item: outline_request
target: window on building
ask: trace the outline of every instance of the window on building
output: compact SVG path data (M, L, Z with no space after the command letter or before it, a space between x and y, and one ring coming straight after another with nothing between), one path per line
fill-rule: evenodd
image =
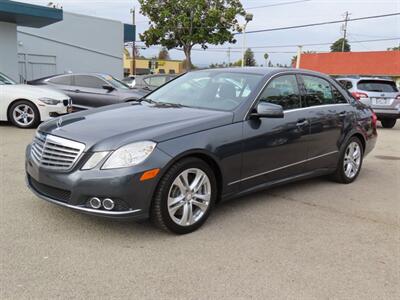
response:
M318 77L312 76L302 75L302 77L306 91L305 100L307 106L325 105L334 103L334 99L331 87L331 85L328 81Z
M175 74L175 70L173 69L169 69L169 74Z
M159 69L159 74L165 74L165 69Z
M262 93L259 101L262 101L280 105L282 106L284 110L293 109L301 107L301 103L299 91L297 81L295 75L284 75L274 79L270 82L266 88Z
M106 82L95 76L83 75L75 75L74 78L75 82L75 86L77 86L89 88L94 88L98 89L102 88L102 86L106 84Z

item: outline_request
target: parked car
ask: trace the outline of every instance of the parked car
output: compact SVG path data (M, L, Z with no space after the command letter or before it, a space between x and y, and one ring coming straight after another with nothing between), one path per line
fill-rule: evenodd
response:
M0 73L0 121L9 121L16 126L22 128L29 128L36 127L41 121L45 121L57 116L63 115L67 113L71 107L71 99L67 96L59 92L44 88L35 87L22 84L18 84L4 74Z
M340 183L352 183L359 175L364 157L374 148L377 136L376 117L371 108L353 99L336 81L322 74L299 69L235 68L194 71L183 75L154 91L140 101L115 105L107 109L95 109L45 123L40 126L33 141L26 149L26 170L28 187L39 197L53 203L82 212L105 217L141 219L150 217L159 227L179 234L188 233L200 227L207 219L216 202L273 186L315 176L330 174ZM49 160L46 154L50 145L55 157Z
M135 76L134 75L130 75L122 79L122 82L129 86L130 88L134 88L136 83L135 78Z
M378 78L353 78L336 78L355 98L363 103L372 107L381 123L384 128L392 128L396 125L396 120L400 118L400 94L395 82L393 80Z
M135 83L134 88L137 89L147 90L148 94L148 91L152 91L176 77L176 75L172 74L154 74L152 75L146 75L136 76L135 79Z
M68 95L72 99L74 108L76 110L81 110L113 104L136 100L149 93L138 90L135 91L129 88L129 86L109 75L97 73L96 74L88 73L83 73L81 74L66 74L51 76L35 80L29 81L28 84L35 85L48 85L61 91Z

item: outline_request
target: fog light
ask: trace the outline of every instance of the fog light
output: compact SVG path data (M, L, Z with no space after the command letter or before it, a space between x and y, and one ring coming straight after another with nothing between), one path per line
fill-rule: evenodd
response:
M113 200L109 198L107 198L103 200L103 207L107 210L111 210L113 209L115 205Z
M102 204L100 199L96 197L94 197L90 199L89 203L92 208L97 209L101 207L101 203Z

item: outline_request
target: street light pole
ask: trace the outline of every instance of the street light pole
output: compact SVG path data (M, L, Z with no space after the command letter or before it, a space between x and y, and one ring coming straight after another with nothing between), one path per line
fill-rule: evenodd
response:
M135 49L135 37L136 33L135 22L135 7L130 11L132 14L132 18L133 32L132 49L132 53L131 70L131 75L136 75L136 69L135 62L136 58Z
M246 46L246 27L249 22L253 19L253 14L249 13L248 12L245 16L245 23L242 27L243 36L242 47L242 55L241 66L243 69L244 65L245 48Z

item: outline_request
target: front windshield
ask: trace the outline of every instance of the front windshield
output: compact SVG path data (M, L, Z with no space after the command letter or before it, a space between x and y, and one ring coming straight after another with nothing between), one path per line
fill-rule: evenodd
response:
M102 78L107 81L110 85L116 88L123 89L130 89L130 87L128 85L121 81L109 75L102 75Z
M15 82L11 79L4 75L5 74L0 73L0 85L9 85L16 84L16 82Z
M187 73L168 83L149 95L146 99L161 103L169 103L192 107L232 111L242 103L247 100L250 95L262 79L263 75L234 72L214 71L206 70Z

